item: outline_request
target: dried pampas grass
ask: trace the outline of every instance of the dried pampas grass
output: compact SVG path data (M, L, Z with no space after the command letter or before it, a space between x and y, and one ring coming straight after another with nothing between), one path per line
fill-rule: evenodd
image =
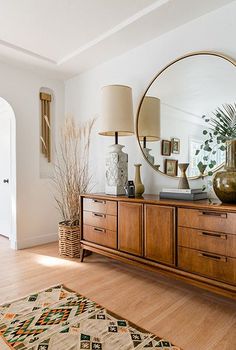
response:
M59 146L56 155L56 163L54 166L54 174L53 179L56 189L55 199L62 218L65 223L69 225L79 225L80 221L80 194L88 192L90 189L91 177L89 174L89 152L92 128L95 122L95 118L83 123L76 123L73 118L67 118L62 128Z

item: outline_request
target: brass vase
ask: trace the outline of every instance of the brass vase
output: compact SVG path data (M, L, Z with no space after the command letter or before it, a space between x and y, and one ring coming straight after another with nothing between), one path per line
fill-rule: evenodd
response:
M224 170L216 173L213 180L213 187L216 194L219 199L224 203L236 203L236 140L227 140L226 143L226 160Z
M141 197L143 195L145 188L141 181L140 169L141 165L142 164L134 164L135 168L135 178L134 182L135 186L135 194L137 197Z
M186 171L189 165L189 163L179 163L179 165L178 165L181 172L181 176L180 176L178 188L181 189L188 189L190 188L188 180L186 175Z

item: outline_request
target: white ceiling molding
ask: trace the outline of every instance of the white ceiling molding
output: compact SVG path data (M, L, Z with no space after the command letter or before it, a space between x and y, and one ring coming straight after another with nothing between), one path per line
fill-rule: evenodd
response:
M31 56L40 60L51 63L56 64L58 64L59 63L47 57L45 57L36 53L19 46L12 44L8 42L3 41L5 40L0 40L0 47L1 45L6 47L20 52L29 56Z
M110 30L104 33L100 36L89 42L85 45L78 49L74 52L66 56L61 60L57 63L58 65L62 64L78 55L96 45L115 34L123 29L136 21L137 21L142 17L150 13L158 8L164 4L170 1L171 0L158 0L153 4L145 8L132 16L121 23L120 23L114 27Z
M116 0L40 0L0 0L0 60L24 67L49 73L53 76L62 79L66 79L104 62L138 46L205 14L228 4L233 0Z

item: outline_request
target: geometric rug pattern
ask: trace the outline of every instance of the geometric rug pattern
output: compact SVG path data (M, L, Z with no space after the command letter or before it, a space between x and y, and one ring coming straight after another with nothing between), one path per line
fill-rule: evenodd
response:
M169 342L154 335L123 319L83 296L66 288L62 285L58 285L40 292L33 294L21 299L0 306L0 350L23 350L27 349L34 350L79 350L83 349L96 350L150 350L154 349L171 350L181 350Z

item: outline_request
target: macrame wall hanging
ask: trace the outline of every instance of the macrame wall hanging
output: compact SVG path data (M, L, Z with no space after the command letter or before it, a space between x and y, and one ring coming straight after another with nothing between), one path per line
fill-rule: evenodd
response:
M40 136L41 142L41 151L43 155L47 158L48 162L51 162L51 134L50 105L52 98L50 94L42 92L40 92L41 108L41 138Z

